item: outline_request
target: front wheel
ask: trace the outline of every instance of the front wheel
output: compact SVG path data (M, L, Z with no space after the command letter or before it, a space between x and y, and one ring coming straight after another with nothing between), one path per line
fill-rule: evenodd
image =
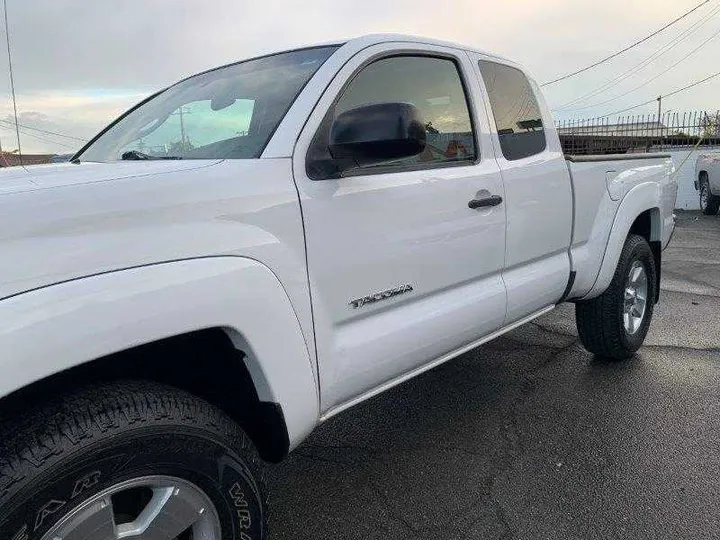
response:
M595 299L576 303L576 321L579 337L584 347L590 352L601 357L618 360L629 358L638 350L644 341L650 326L657 290L657 271L651 248L643 237L636 235L630 235L625 242L615 273L608 289Z
M140 382L127 382L74 392L0 428L0 539L8 540L265 540L267 533L266 491L256 455L245 435L229 418L209 404L187 393L162 385Z

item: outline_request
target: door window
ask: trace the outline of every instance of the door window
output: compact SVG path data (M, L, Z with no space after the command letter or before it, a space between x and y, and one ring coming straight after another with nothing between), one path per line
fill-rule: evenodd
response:
M502 152L507 160L517 160L540 153L547 147L541 112L531 85L523 72L518 69L505 65L487 61L479 61L479 65L494 116Z
M308 175L315 179L334 177L341 171L328 170L327 165L333 161L327 149L328 134L333 120L343 112L367 105L396 102L409 103L418 108L425 125L427 141L426 147L420 155L362 168L364 170L381 167L383 171L422 168L457 162L474 161L477 156L471 118L463 84L456 63L450 59L422 56L395 56L378 60L363 68L351 81L328 113L311 146L308 158ZM313 169L313 163L324 165Z

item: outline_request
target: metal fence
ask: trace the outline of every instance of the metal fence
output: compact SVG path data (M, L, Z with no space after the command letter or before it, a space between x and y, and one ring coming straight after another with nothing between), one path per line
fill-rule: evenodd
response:
M674 148L691 147L700 144L700 146L720 146L720 111L694 111L678 112L670 111L661 115L635 115L619 117L614 121L607 118L594 118L560 121L556 124L564 152L570 155L638 153L663 151Z

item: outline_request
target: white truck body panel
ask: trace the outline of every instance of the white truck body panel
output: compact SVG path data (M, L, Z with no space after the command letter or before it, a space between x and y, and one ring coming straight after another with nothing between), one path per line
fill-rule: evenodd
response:
M310 357L295 311L282 285L268 268L255 261L240 257L209 257L145 266L69 281L18 295L0 302L0 348L3 352L0 396L55 373L127 348L183 333L211 327L222 327L245 354L245 360L261 400L282 404L291 446L297 445L315 426L319 411L315 366Z
M696 172L695 176L696 184L696 190L698 187L697 181L701 173L706 173L708 178L711 193L716 196L720 196L720 152L699 155L696 162Z
M260 160L192 161L134 161L115 164L93 163L47 165L29 168L29 173L20 168L0 170L0 224L3 265L0 281L0 298L56 283L96 274L162 262L221 255L240 255L261 261L277 275L286 289L299 315L309 350L314 351L301 216L289 159L265 159ZM4 175L11 176L12 182L5 183Z
M281 404L293 448L319 421L545 312L564 299L592 298L607 288L631 225L642 212L652 212L652 239L666 246L673 229L672 209L677 189L668 158L588 160L567 165L549 113L535 85L547 140L545 151L513 162L504 158L477 59L519 66L499 58L451 44L403 36L370 36L346 42L321 66L293 102L258 159L117 162L54 165L0 173L0 397L67 368L149 341L200 329L222 326L245 354L247 365L261 399ZM407 171L360 174L324 180L310 180L304 166L310 143L329 107L356 71L373 59L398 54L438 55L455 60L463 78L479 157L476 162ZM502 205L479 209L468 208L468 201L483 194L502 195ZM351 301L369 296L384 300L355 308ZM382 294L403 287L403 295Z
M576 278L569 296L575 298L592 298L604 291L611 279L622 248L622 241L613 252L606 252L613 227L617 228L617 235L622 236L623 242L635 218L645 210L657 209L658 227L654 239L662 242L662 248L666 246L674 227L673 211L678 185L670 178L674 171L672 162L666 157L638 156L592 156L588 157L571 158L568 164L572 179L575 211L572 246L570 251ZM636 190L639 186L652 185L652 190ZM661 212L666 217L663 224L659 220ZM597 279L602 266L603 271L602 279ZM631 206L630 199L637 201Z

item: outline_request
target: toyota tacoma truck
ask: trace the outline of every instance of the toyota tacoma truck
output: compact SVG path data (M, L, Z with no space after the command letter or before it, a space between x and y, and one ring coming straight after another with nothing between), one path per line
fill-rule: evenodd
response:
M705 215L716 215L720 206L720 153L717 152L698 156L696 163L695 188L699 192L700 198L700 208Z
M628 359L643 344L659 294L661 255L673 232L676 188L670 159L663 155L565 156L542 94L525 69L510 60L449 43L384 34L278 53L235 63L192 76L146 99L107 127L66 163L1 171L0 182L0 538L10 540L256 540L268 535L268 502L262 461L279 462L322 421L550 311L561 302L574 302L580 341L593 354L613 359Z

